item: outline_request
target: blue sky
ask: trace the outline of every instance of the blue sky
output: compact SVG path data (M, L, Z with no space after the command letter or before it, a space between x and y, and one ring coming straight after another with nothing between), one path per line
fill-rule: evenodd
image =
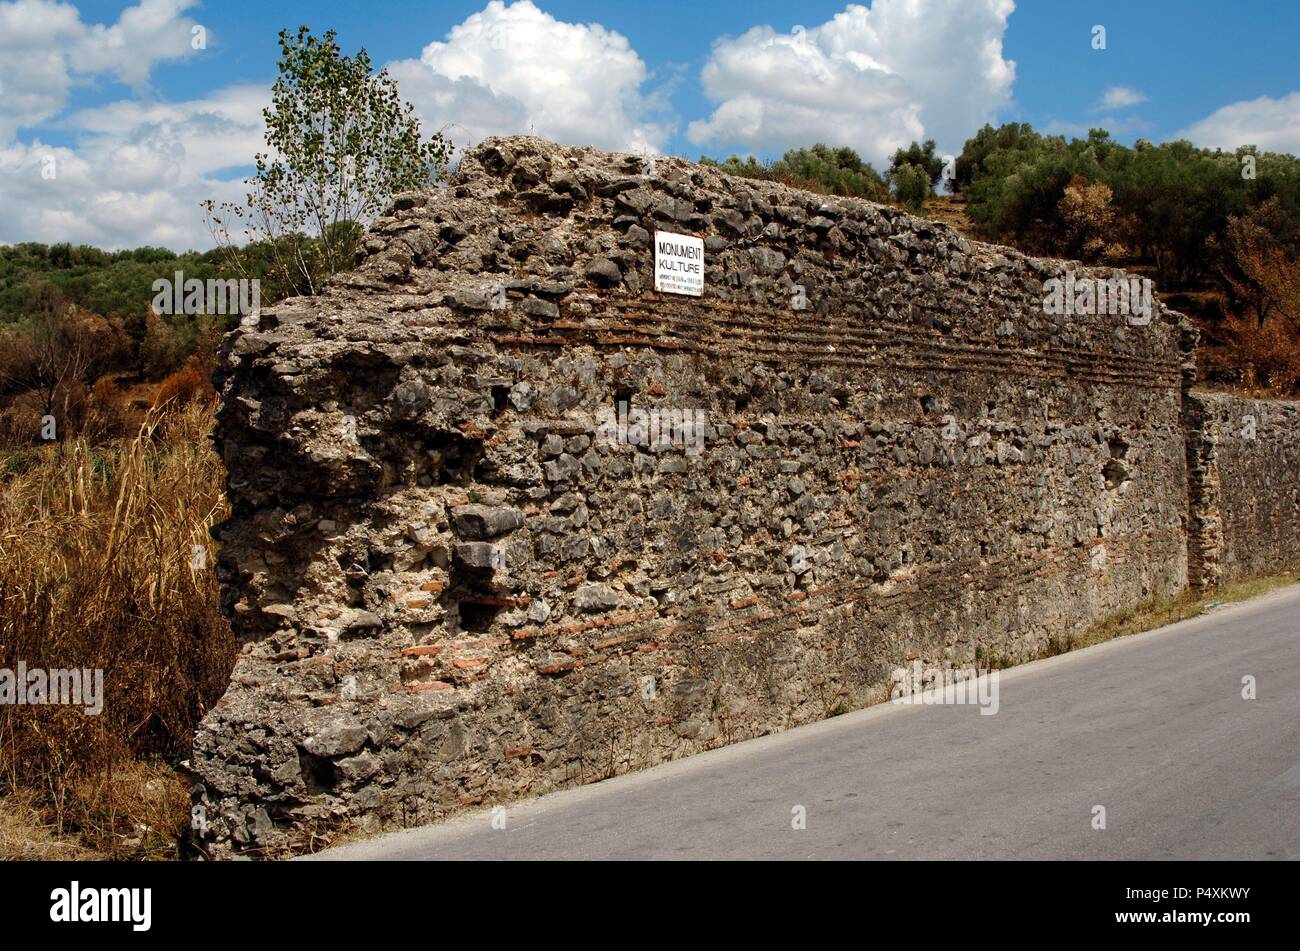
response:
M306 23L319 32L332 27L348 52L364 45L377 65L387 65L426 123L466 146L489 134L531 131L574 144L683 155L753 153L768 159L793 146L820 140L853 146L879 167L892 149L915 138L936 138L942 151L954 153L983 122L1026 121L1046 131L1080 135L1100 124L1124 141L1188 137L1202 145L1232 148L1245 143L1300 153L1300 4L1011 0L876 0L869 4L720 0L694 5L578 0L272 3L148 0L131 3L0 0L0 208L0 242L69 240L115 247L149 244L208 247L198 201L239 197L239 181L261 140L260 111L275 73L277 31ZM1105 49L1094 49L1095 26L1105 28Z

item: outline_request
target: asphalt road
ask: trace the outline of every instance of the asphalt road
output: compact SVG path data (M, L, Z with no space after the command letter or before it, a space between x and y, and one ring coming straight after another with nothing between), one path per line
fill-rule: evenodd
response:
M970 705L883 705L591 785L507 806L502 830L490 810L325 851L315 859L1082 859L1300 859L1300 585L1167 627L1000 673L995 716ZM1244 700L1242 679L1255 677L1258 697ZM1095 806L1105 806L1105 829L1094 829ZM798 806L804 809L807 828L793 829Z

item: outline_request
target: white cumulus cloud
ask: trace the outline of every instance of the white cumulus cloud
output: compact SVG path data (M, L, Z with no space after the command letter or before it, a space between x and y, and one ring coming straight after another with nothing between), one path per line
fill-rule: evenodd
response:
M659 151L671 130L652 119L642 88L648 77L646 66L625 37L600 25L562 22L526 0L508 4L494 0L450 30L444 40L427 44L418 60L409 59L387 64L404 98L416 105L426 130L444 129L455 145L462 148L493 134L532 133L566 143L630 151Z
M56 0L0 0L0 190L5 214L0 215L0 242L31 241L89 243L112 249L156 243L179 250L212 245L198 204L205 199L239 200L246 189L235 169L251 164L254 153L264 148L261 108L269 103L269 89L250 85L229 86L196 100L174 103L153 101L146 86L151 65L189 53L192 22L180 16L193 0L142 0L109 25L87 25L74 7ZM461 148L492 134L530 132L566 142L633 151L659 151L671 130L653 119L642 93L649 72L626 38L599 25L561 22L526 0L508 4L494 0L413 58L388 64L402 95L420 111L426 133L443 127ZM137 97L66 114L68 97L78 82L103 75L137 87ZM71 142L52 146L46 128L58 128ZM17 129L37 129L19 141Z
M5 215L0 216L0 241L82 242L111 249L149 244L181 250L211 245L199 204L209 198L219 201L241 199L245 190L240 180L218 175L234 167L251 164L254 153L263 147L261 108L269 102L269 91L259 86L231 86L199 100L169 104L122 101L72 114L64 123L76 136L73 147L53 146L39 138L0 146L0 179L4 192Z
M890 152L915 140L934 138L942 150L955 153L973 131L1009 102L1016 65L1003 57L1002 40L1014 0L877 0L869 7L854 3L821 26L780 33L767 26L756 27L739 37L719 39L701 76L706 93L719 104L709 118L690 123L687 135L695 144L718 143L766 153L818 142L851 146L878 166L886 163Z
M1148 97L1137 90L1122 86L1109 86L1098 105L1099 109L1115 109L1124 108L1147 101Z
M1201 146L1232 151L1243 145L1255 145L1266 151L1283 152L1300 155L1300 92L1294 92L1278 98L1264 96L1251 100L1238 101L1222 107L1178 133L1176 137L1187 139Z
M16 0L0 3L0 144L10 141L18 129L38 124L62 110L74 85L102 74L135 87L144 84L156 63L191 56L194 21L181 15L196 0L145 0L124 10L113 25L84 23L76 7L58 0Z

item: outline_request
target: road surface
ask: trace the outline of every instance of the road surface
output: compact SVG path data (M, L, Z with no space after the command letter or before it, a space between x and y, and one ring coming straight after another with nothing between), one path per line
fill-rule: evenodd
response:
M1001 672L995 716L970 705L883 705L591 785L512 804L495 826L489 810L328 850L314 859L1300 859L1300 586L1293 586L1154 631ZM1243 677L1255 677L1257 698L1243 699ZM1096 829L1096 806L1105 808L1105 829ZM800 806L807 827L796 828Z

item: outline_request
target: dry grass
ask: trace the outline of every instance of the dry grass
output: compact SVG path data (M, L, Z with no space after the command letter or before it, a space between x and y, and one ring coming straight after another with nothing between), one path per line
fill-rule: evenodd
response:
M1244 601L1275 589L1300 582L1300 574L1288 573L1231 583L1215 588L1188 588L1171 598L1157 599L1120 611L1100 620L1081 632L1053 642L1043 656L1052 656L1172 624L1195 616L1216 605Z
M0 798L0 861L25 861L96 860L102 858L100 854L84 846L73 838L58 835L50 824L47 815L40 805L38 796L30 791L20 790Z
M78 706L0 704L0 795L11 796L8 820L36 808L56 837L72 832L91 848L113 857L140 857L157 852L159 838L180 830L188 810L174 771L140 762L175 761L187 755L194 725L226 688L234 656L233 639L220 611L210 527L224 516L223 469L210 444L211 404L152 410L136 436L97 447L82 439L4 453L0 468L0 667L103 669L103 713L89 716Z
M1002 670L1095 645L1122 637L1149 631L1196 616L1218 605L1248 600L1273 590L1300 582L1300 571L1231 583L1217 588L1189 588L1170 598L1156 599L1117 612L1099 620L1080 632L1052 638L1044 648L1031 657L1017 659L1003 654L990 655L977 648L975 664L984 668ZM854 696L841 696L824 714L824 719L891 701L891 687L886 686Z
M975 227L966 214L966 200L961 194L936 195L927 200L921 217L928 218L948 225L969 240L986 240L978 235Z
M161 860L177 858L177 844L186 831L189 815L189 793L185 779L166 763L126 760L109 770L97 772L77 780L63 797L63 823L56 823L47 800L33 790L19 789L0 799L0 861L27 860Z

